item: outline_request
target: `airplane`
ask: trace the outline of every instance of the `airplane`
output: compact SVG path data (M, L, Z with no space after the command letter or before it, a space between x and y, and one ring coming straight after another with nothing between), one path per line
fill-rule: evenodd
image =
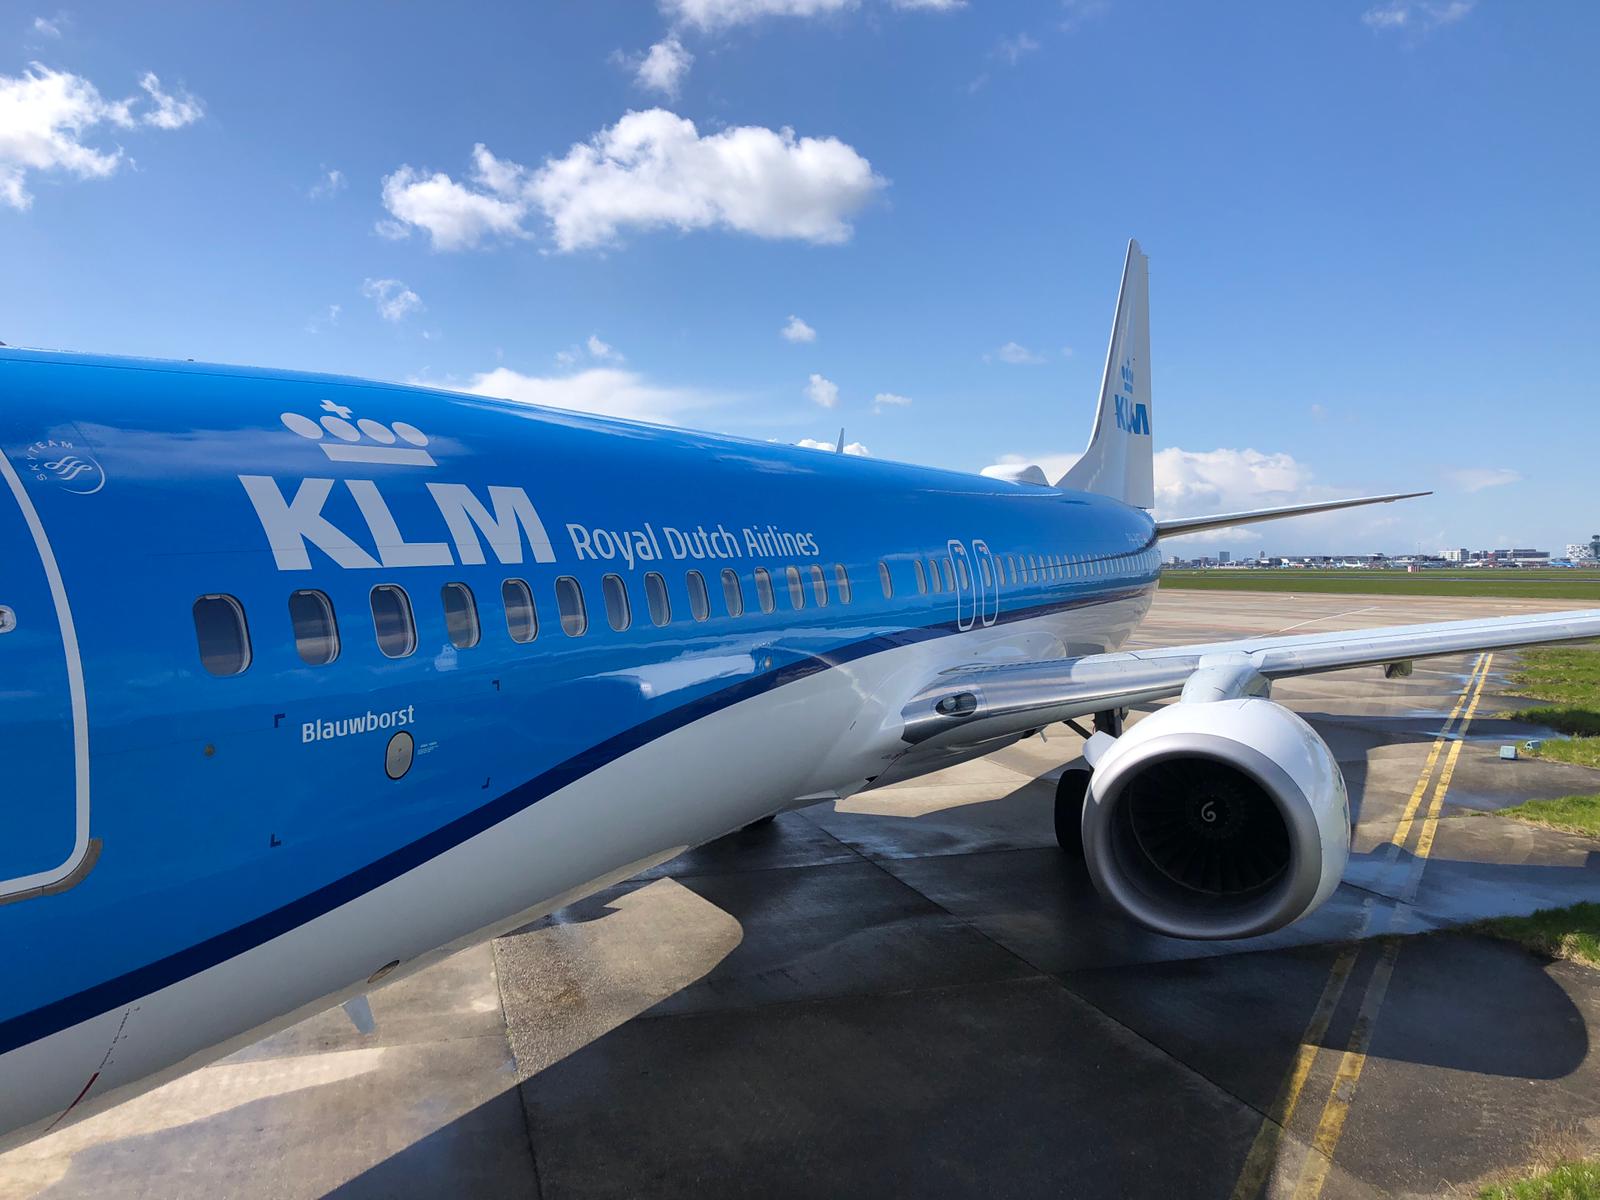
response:
M1056 829L1111 904L1154 931L1186 939L1251 937L1303 918L1333 893L1350 851L1350 811L1338 764L1314 730L1269 695L1278 678L1365 665L1403 673L1415 658L1600 637L1600 610L1119 651L1151 606L1165 537L1409 497L1413 492L1174 520L1154 516L1147 257L1129 243L1091 438L1083 457L1052 484L1038 467L975 475L622 421L431 389L283 371L0 349L4 409L0 501L0 745L10 778L0 834L0 1147L60 1128L294 1023L774 813L891 784L988 753L1063 721L1093 720L1082 758L1061 775ZM1175 700L1125 728L1126 709Z

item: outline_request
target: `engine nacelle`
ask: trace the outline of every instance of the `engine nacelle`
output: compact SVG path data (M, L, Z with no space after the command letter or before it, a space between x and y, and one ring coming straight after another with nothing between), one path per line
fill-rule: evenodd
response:
M1084 851L1088 868L1101 893L1139 922L1166 935L1195 939L1239 938L1271 932L1310 913L1333 894L1348 858L1351 832L1347 792L1342 774L1327 744L1295 713L1265 698L1171 704L1140 721L1096 759L1083 814Z

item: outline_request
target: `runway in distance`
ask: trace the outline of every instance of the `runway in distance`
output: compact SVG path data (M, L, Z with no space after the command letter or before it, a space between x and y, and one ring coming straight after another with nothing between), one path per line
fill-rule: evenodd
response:
M1113 905L1156 931L1189 938L1248 937L1300 919L1332 894L1348 856L1351 817L1338 764L1310 726L1268 697L1275 678L1362 665L1403 672L1414 657L1600 636L1600 610L1118 652L1151 605L1163 537L1400 496L1161 522L1154 507L1146 257L1130 243L1089 447L1053 484L1035 467L992 478L639 424L433 390L275 371L0 349L3 431L0 747L8 773L0 853L0 1147L62 1125L774 812L889 784L987 753L1057 722L1093 716L1095 731L1057 791L1057 830ZM1122 732L1123 709L1176 696L1174 702Z

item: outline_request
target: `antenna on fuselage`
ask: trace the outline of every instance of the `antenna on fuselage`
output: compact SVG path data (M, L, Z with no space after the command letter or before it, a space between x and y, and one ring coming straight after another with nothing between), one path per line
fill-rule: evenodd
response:
M845 431L844 427L841 427L839 434L835 452L839 454L843 454L845 442L844 439Z

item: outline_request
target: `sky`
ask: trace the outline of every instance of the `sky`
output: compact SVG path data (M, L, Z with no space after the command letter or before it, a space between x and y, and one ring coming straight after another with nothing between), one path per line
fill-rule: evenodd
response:
M1000 462L1039 462L1054 479L1087 440L1127 238L1149 254L1158 516L1180 516L1377 492L1434 489L1425 500L1173 541L1177 553L1357 553L1526 546L1557 550L1600 528L1592 487L1600 422L1600 73L1600 6L1581 0L1342 0L1208 4L1122 0L601 0L564 4L20 5L0 3L0 335L5 344L326 371L439 386L831 449L842 428L853 453L972 471Z

